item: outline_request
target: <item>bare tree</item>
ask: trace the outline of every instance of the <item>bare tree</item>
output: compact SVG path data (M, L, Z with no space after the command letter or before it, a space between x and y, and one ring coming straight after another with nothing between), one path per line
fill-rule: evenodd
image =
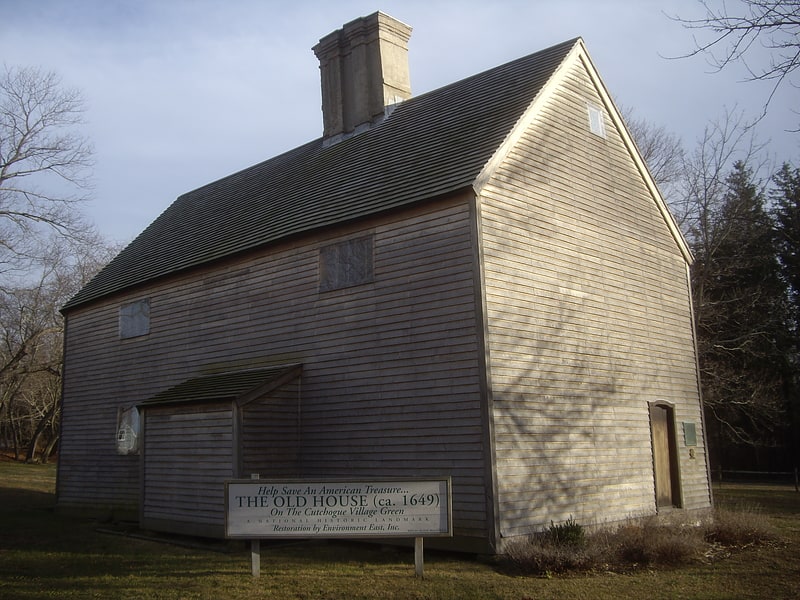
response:
M63 328L59 307L86 282L115 251L84 218L80 204L90 193L91 144L80 132L84 113L84 101L79 91L64 86L54 73L31 68L6 67L0 70L0 446L12 447L18 457L24 452L27 460L46 459L58 439L58 427Z
M92 149L87 139L80 135L77 128L83 121L84 103L79 91L65 87L54 73L28 68L5 67L0 74L0 263L3 271L26 265L26 259L41 256L42 242L49 234L48 229L62 236L80 236L89 229L76 205L86 199L90 187L88 179L92 162Z
M681 184L684 178L686 154L682 142L678 136L668 131L665 127L657 125L637 116L631 109L622 108L626 124L662 195L670 206L680 225L680 216L675 209L680 206L679 202L682 195Z
M674 18L690 29L709 31L713 33L709 41L702 41L695 38L695 49L685 56L703 54L709 57L711 64L719 71L734 63L742 64L747 70L751 80L773 81L772 89L764 105L765 114L774 95L785 81L793 85L791 78L800 64L800 0L760 0L718 1L700 0L706 12L704 18L694 19ZM754 49L759 46L769 50L768 62L759 64Z
M19 286L0 289L0 447L12 448L18 459L24 453L27 461L39 460L46 461L58 438L58 421L60 410L60 387L61 377L63 322L59 308L90 279L119 250L97 236L80 242L54 235L51 239L48 253L39 265L37 280L29 279Z
M759 173L765 165L758 159L764 148L756 139L750 123L745 118L743 114L735 109L726 109L720 118L708 124L692 150L687 153L681 140L665 128L638 117L633 111L623 108L626 124L657 185L668 204L673 215L689 241L710 238L708 228L714 224L709 221L709 216L720 202L727 187L726 180L730 168L737 160L753 166Z
M714 254L713 246L720 238L715 231L719 224L716 217L720 212L728 187L727 178L732 165L738 161L748 165L757 174L766 167L760 158L765 146L757 140L750 124L739 111L726 109L721 118L708 124L693 151L685 156L681 193L670 205L677 214L684 233L696 252L700 251L706 254Z
M41 279L34 284L0 291L0 392L0 431L5 439L5 445L13 448L18 458L39 418L53 403L45 401L48 394L42 392L53 387L59 378L61 356L60 347L60 320L53 315L58 312L53 305L58 299L54 291L53 280L58 265L48 264L41 271Z

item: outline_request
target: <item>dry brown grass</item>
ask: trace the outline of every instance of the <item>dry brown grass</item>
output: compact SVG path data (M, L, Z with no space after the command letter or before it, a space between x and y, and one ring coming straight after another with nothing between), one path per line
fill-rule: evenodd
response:
M688 522L673 518L651 517L610 529L602 530L581 537L582 543L566 543L554 533L553 526L548 530L511 545L504 559L515 571L537 575L548 575L557 573L602 571L627 572L645 567L673 567L706 561L711 557L729 553L720 552L720 547L732 550L754 545L777 542L778 538L768 519L757 507L740 507L735 509L718 508L707 522Z
M245 546L228 553L161 543L137 537L100 533L108 525L67 517L53 511L55 467L0 461L0 598L22 600L50 597L62 600L92 598L182 600L216 598L234 600L260 598L316 600L339 598L374 600L519 600L523 598L546 598L556 600L625 600L689 598L703 600L800 598L800 495L792 489L729 485L723 490L715 490L715 498L735 512L744 504L760 504L782 540L778 543L761 543L735 549L708 542L709 548L719 551L685 566L611 569L614 559L612 539L602 540L599 533L587 536L583 545L577 542L570 553L551 552L564 568L562 576L512 576L493 561L426 550L424 579L414 577L414 552L401 548L379 550L373 545L318 540L291 544L262 544L262 578L250 577L249 552ZM628 549L644 546L642 531L626 530L631 539ZM642 523L643 531L652 531L651 524ZM579 540L580 536L567 535L566 539Z
M582 547L561 545L554 543L552 539L545 536L531 536L530 538L510 544L506 554L502 560L514 570L524 574L546 575L580 571L590 571L597 567L598 561L603 559L596 553L597 545L590 542Z
M697 560L703 555L706 548L702 527L690 524L670 522L665 523L656 518L650 518L640 524L621 527L611 536L618 567L661 566L674 566L688 564Z
M731 508L721 506L716 508L713 521L706 526L705 537L707 541L731 547L743 547L775 542L780 538L769 519L759 507L751 505L741 505Z

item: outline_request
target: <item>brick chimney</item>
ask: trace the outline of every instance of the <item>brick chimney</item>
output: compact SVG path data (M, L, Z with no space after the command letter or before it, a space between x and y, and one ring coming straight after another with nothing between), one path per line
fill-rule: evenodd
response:
M385 119L396 104L411 97L410 79L408 65L408 43L411 33L411 27L381 12L377 12L369 16L358 18L321 39L313 49L320 62L322 93L322 105L325 143L331 144L366 130Z

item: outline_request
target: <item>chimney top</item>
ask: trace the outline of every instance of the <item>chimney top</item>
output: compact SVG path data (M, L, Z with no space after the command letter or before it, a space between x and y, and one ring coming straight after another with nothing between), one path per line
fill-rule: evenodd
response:
M408 43L411 33L411 27L380 11L367 16L356 19L322 38L313 50L320 61L324 134L325 143L331 144L361 132L379 123L389 115L394 105L411 97L411 91L408 64Z

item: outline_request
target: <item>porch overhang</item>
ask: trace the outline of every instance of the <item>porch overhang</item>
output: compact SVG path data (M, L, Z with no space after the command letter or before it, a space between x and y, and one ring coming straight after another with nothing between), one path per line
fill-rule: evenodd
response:
M241 407L269 393L300 376L302 372L302 364L291 364L203 375L191 378L160 392L139 404L137 408L142 409L158 406L230 401L236 402Z

